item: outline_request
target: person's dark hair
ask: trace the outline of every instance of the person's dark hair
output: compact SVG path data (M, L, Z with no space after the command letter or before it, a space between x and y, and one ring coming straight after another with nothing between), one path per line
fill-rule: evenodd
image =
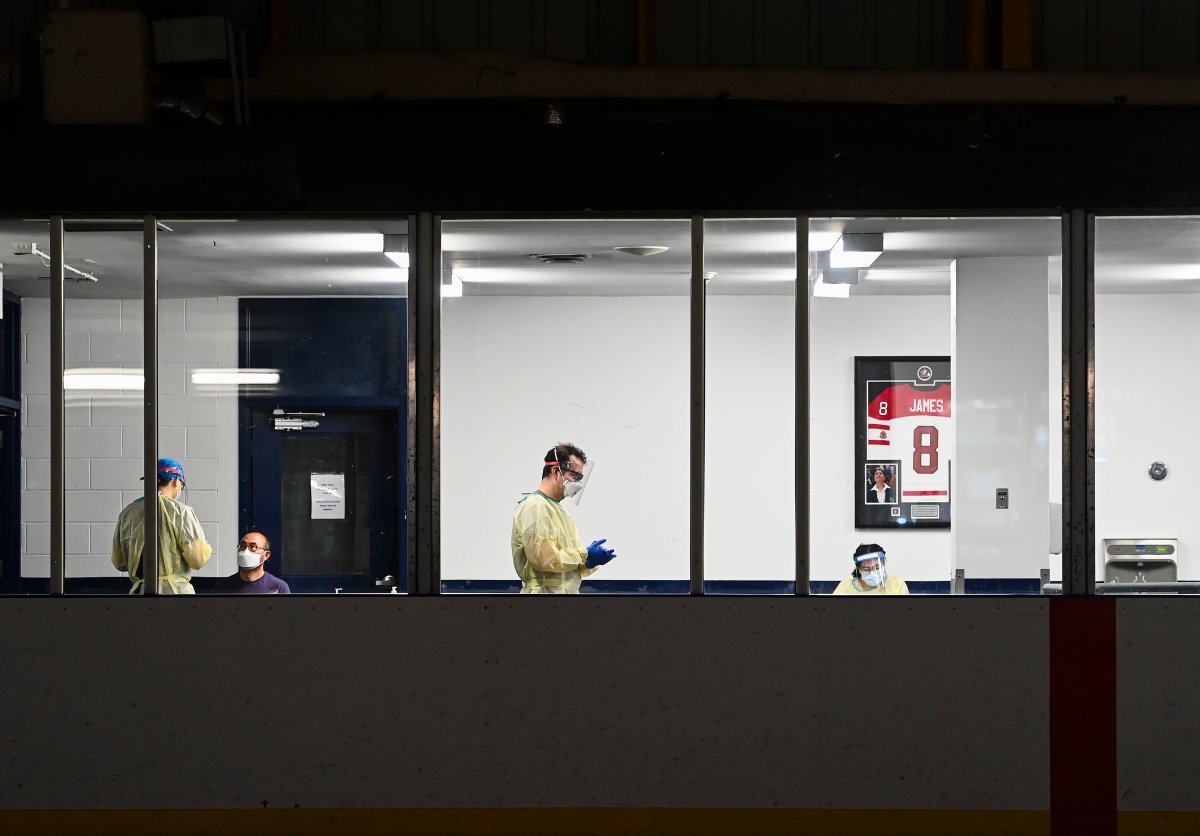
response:
M181 477L164 476L160 475L157 479L157 486L161 488L169 484L176 479Z
M865 543L858 546L854 553L855 566L851 577L859 578L860 574L858 566L858 558L863 555L875 552L886 552L881 545L874 543Z
M255 533L259 534L263 539L265 543L265 550L269 551L271 549L271 545L269 537L265 533L260 530L256 529L251 529L245 533L250 534ZM243 535L243 541L245 536Z
M567 443L560 443L546 452L544 458L544 462L551 462L568 463L571 456L577 457L581 463L586 464L587 460L586 454L579 448L569 442ZM547 464L543 466L542 474L542 478L549 476L551 472L552 464Z

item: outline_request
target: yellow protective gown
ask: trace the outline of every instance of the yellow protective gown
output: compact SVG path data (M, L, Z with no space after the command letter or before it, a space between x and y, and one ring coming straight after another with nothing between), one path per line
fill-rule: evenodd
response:
M212 551L193 509L183 503L159 494L158 500L158 594L195 594L190 581L191 571L200 569L211 557ZM139 593L142 583L141 560L145 542L144 521L144 499L138 498L123 509L118 518L113 540L112 563L119 571L128 572L133 581L130 594Z
M514 567L522 582L522 594L561 594L578 593L582 579L596 570L586 567L587 549L582 545L576 524L559 502L538 491L527 495L519 502L513 518L511 544Z
M910 594L907 585L899 576L888 574L882 586L874 588L860 589L854 578L849 578L841 581L832 594Z

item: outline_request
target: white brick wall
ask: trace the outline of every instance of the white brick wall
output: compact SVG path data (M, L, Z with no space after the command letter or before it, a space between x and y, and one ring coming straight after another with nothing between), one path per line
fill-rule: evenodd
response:
M221 537L236 537L238 472L237 397L234 392L216 394L196 391L188 379L192 368L237 366L237 299L225 298L160 300L159 454L182 459L191 502L214 549L214 559L198 574L217 577L237 571L234 550ZM109 559L116 516L124 505L142 495L141 473L144 435L139 393L68 392L66 448L66 564L68 577L110 577L117 574ZM49 573L50 446L49 441L49 299L22 300L22 572L25 577L46 577ZM142 368L142 300L71 300L66 300L67 366Z

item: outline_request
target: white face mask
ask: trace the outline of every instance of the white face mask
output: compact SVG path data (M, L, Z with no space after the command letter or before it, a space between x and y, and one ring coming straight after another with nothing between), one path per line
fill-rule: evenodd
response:
M564 493L564 497L571 497L577 494L582 489L582 481L572 482L564 477L564 483L563 487Z
M882 574L880 569L876 569L869 571L860 571L860 579L864 585L874 588L879 586L882 580Z
M258 553L248 550L240 550L237 555L238 561L238 565L240 569L252 569L256 568L262 564L262 553Z

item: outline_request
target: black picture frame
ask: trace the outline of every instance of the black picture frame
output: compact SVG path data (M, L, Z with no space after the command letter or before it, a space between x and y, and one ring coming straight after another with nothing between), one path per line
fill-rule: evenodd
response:
M952 459L947 455L953 435L951 358L945 356L855 356L854 386L855 434L854 476L855 488L855 529L921 530L950 528Z

